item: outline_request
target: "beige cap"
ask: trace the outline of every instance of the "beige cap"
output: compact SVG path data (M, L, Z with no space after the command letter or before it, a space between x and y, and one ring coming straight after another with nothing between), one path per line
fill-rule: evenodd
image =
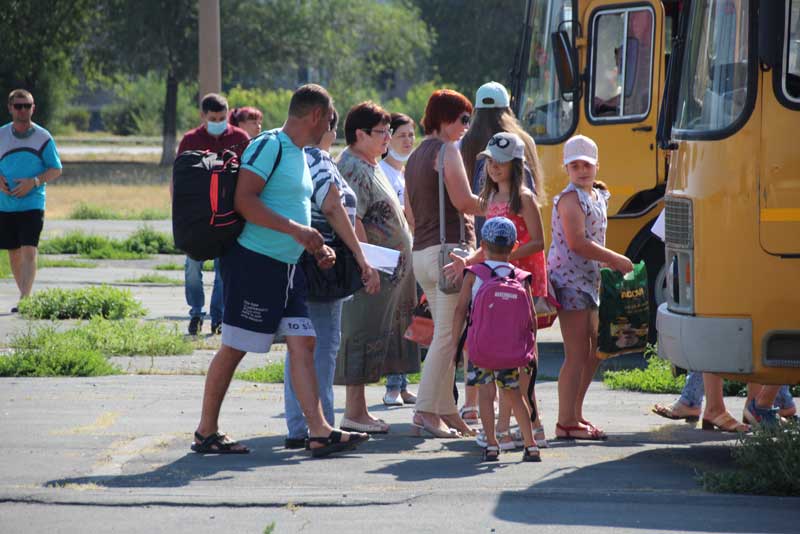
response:
M563 164L567 165L572 162L578 160L582 160L593 165L597 165L598 155L598 148L595 142L591 139L583 135L576 135L567 140L564 146L564 157Z

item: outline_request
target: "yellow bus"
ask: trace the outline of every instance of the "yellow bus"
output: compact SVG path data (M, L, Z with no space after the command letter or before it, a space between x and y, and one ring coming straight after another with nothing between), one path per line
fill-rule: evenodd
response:
M651 231L651 226L663 208L663 198L667 181L667 153L656 144L656 127L679 2L650 0L529 0L521 47L512 76L513 105L520 122L535 139L547 181L542 212L548 243L552 200L568 183L562 162L563 143L572 135L583 134L595 139L600 149L600 178L608 184L611 192L607 245L637 262L644 260L647 266L651 301L651 326L655 324L655 310L665 299L666 280L664 245ZM655 342L655 329L651 327L651 340Z
M668 78L659 135L662 146L671 152L666 198L666 301L657 311L659 355L684 368L718 373L730 378L770 384L800 383L800 139L794 137L800 133L800 0L723 0L686 2Z

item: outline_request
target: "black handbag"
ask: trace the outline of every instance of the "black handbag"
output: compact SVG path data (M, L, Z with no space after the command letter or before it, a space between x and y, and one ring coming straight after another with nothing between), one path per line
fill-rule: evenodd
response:
M328 301L341 299L352 295L363 287L361 271L352 252L343 242L338 240L328 245L333 249L336 255L335 265L329 269L322 269L318 266L316 258L304 250L299 262L306 279L308 299L314 301Z

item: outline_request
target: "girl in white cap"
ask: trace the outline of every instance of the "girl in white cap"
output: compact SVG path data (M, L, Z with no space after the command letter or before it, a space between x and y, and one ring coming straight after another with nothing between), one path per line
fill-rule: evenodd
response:
M558 314L564 345L565 358L558 379L559 408L556 429L556 439L606 440L606 434L583 417L583 401L600 362L597 356L598 315L601 263L626 274L634 268L628 258L605 247L608 199L610 195L605 184L596 179L599 166L597 145L587 136L577 135L566 141L564 149L564 162L570 183L553 201L552 224L552 241L548 255L548 272L558 300L562 307Z

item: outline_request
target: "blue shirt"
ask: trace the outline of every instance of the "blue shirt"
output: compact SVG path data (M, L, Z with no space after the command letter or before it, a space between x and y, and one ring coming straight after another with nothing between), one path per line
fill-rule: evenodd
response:
M266 184L260 195L260 199L267 208L295 222L307 226L311 224L311 204L310 199L313 189L311 176L302 148L296 146L282 130L273 130L261 134L252 140L242 156L240 168L251 171L265 180ZM303 246L298 243L289 235L247 221L238 240L239 244L248 249L285 263L295 264L304 250ZM282 150L280 163L275 167L278 150L278 141Z
M13 190L17 186L17 179L37 177L50 168L62 169L62 165L55 146L54 140L48 131L37 124L33 123L31 130L21 135L14 133L12 122L0 127L0 175L5 177L9 190ZM31 190L26 196L19 198L0 192L0 212L16 212L32 210L45 210L45 201L46 187L44 184Z

